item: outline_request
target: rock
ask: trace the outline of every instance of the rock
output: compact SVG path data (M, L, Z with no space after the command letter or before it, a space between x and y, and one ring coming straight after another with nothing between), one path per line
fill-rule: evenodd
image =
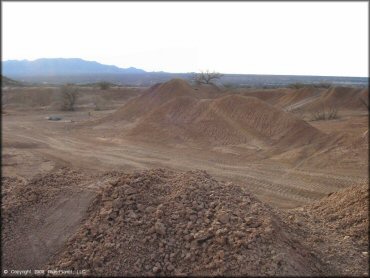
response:
M164 235L166 234L166 230L164 224L160 222L156 222L154 227L155 229L155 231L157 234Z
M154 213L156 210L156 208L149 206L145 209L146 214L147 213Z
M125 190L126 191L124 191L126 195L131 195L136 193L136 189L132 187L128 186Z
M254 223L255 219L252 217L246 217L245 220L246 225L252 225L250 224Z
M286 256L288 255L284 253L280 253L272 257L272 260L276 262L280 262L284 260L284 258L288 257Z
M229 223L230 218L228 214L226 212L222 212L220 213L219 213L217 218L221 223L225 224Z
M51 116L48 116L46 119L50 121L58 121L62 120L62 117L58 116L53 116L55 115Z
M129 218L133 218L133 219L137 218L137 216L135 212L131 210L129 210L127 215Z
M60 264L60 268L62 269L66 269L73 264L72 263L71 261L67 261L65 262Z
M117 198L119 199L115 199L112 203L112 205L113 209L118 210L124 205L124 199L122 198Z

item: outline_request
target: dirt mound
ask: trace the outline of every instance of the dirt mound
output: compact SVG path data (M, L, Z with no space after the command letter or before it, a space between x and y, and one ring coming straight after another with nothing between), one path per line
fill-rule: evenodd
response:
M343 109L347 110L352 109L360 109L364 110L367 109L365 103L368 103L368 89L361 88L341 87L333 87L329 89L325 93L324 92L318 100L308 105L307 104L307 109L312 110L319 109L323 107L334 107L339 109Z
M311 253L322 259L329 275L345 276L368 276L369 270L368 259L368 243L369 245L368 233L369 217L368 219L369 197L368 183L347 188L343 190L333 193L319 201L305 207L295 209L289 212L289 216L283 218L297 239L304 246L311 249Z
M218 182L203 171L195 171L179 173L159 169L130 174L125 174L104 187L89 209L89 218L70 241L62 254L49 264L49 268L74 269L91 269L90 275L118 275L122 276L137 275L248 275L310 275L319 274L320 262L298 243L284 233L285 226L271 208L261 203L252 195L244 191L241 187L231 183Z
M39 206L43 204L47 204L67 187L70 187L74 184L78 184L87 178L79 172L65 168L63 168L55 172L50 173L46 175L38 175L29 181L13 177L2 177L2 184L3 188L2 195L2 211L4 219L8 222L11 222L18 214L23 212L23 210L28 209L34 206Z
M333 107L340 109L360 109L364 110L368 104L368 89L361 88L345 87L338 86L329 88L330 89L316 88L311 86L308 86L298 89L283 88L279 89L251 90L238 90L239 93L245 96L251 96L256 97L275 106L285 108L289 110L303 109L309 111L321 109L324 107L328 108Z
M2 91L2 104L4 108L28 108L47 107L51 105L55 102L56 97L55 96L56 92L56 88L38 87L17 87Z
M257 145L271 145L288 146L292 147L310 143L323 134L304 121L293 116L256 98L237 95L231 95L213 100L199 100L194 98L188 97L177 98L155 109L140 119L137 124L129 133L132 136L156 140L179 141L179 140L210 144L222 145L231 144L253 143Z
M255 97L267 102L271 104L276 104L279 100L281 98L287 95L290 95L294 90L287 88L281 88L277 89L258 89L260 90L252 89L241 89L235 90L242 95L246 96Z
M175 79L165 83L154 85L139 97L131 100L113 114L99 120L93 124L100 125L112 123L117 127L117 133L121 133L133 139L148 140L152 142L181 143L186 142L194 144L211 145L220 145L251 144L257 149L269 146L294 147L312 143L317 138L323 134L304 121L261 100L253 97L247 97L236 94L223 96L224 92L211 86L201 86L191 87L185 80ZM287 92L283 90L278 91L285 95ZM270 94L277 92L270 90ZM212 90L214 97L210 97Z
M353 144L354 147L358 147L362 149L368 149L369 147L369 130L366 130L363 134L358 137L357 140L354 141Z
M185 80L179 79L174 79L164 83L159 83L154 85L144 92L143 91L142 95L129 101L120 109L111 115L103 119L103 122L110 121L114 121L131 120L141 116L145 114L149 111L166 102L172 99L177 97L188 96L196 96L196 92Z
M254 98L249 98L238 96L228 96L215 101L216 110L238 123L238 126L244 127L244 129L252 130L262 136L269 139L274 144L281 146L297 146L309 143L317 137L321 136L321 132L304 121L295 117L290 114L285 112L258 99Z
M3 269L41 269L50 259L53 254L59 251L61 247L66 243L67 238L75 233L80 224L88 205L94 197L95 193L88 191L81 191L78 186L90 178L80 172L64 168L45 175L40 175L28 181L15 178L2 178L2 185L4 190L2 192L2 225Z
M293 91L291 91L277 100L276 104L277 106L282 107L291 107L294 109L293 110L313 101L317 99L323 91L323 89L319 89L312 87L304 87Z
M323 218L327 220L328 228L333 229L341 230L343 234L352 238L361 246L366 250L368 246L368 229L369 221L368 217L369 201L368 202L369 194L369 189L367 184L350 187L341 191L333 193L330 196L311 206L307 207L307 210L318 218Z

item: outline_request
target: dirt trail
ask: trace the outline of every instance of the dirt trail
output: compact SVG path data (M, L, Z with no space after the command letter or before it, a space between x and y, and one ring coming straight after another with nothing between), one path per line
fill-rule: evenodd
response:
M311 123L295 120L292 114L280 111L280 97L291 108L305 108L317 103L311 94L295 96L282 90L276 95L274 89L266 92L270 105L242 97L225 97L221 91L212 97L200 88L191 92L191 100L185 108L183 101L192 89L183 82L176 81L145 91L149 94L129 101L130 110L98 111L91 117L84 111L57 113L74 122L51 122L44 120L52 111L9 110L3 117L3 154L2 158L3 182L3 267L10 269L42 268L53 261L53 266L84 265L98 272L102 266L111 265L112 273L122 275L131 266L134 273L191 273L204 274L204 265L213 274L303 274L307 275L366 274L365 224L365 189L350 191L355 184L368 184L368 124L364 111L348 110L339 120ZM198 144L194 141L146 142L127 136L127 120L120 121L123 115L128 119L137 117L136 112L147 108L140 103L143 99L165 111L161 114L147 114L148 120L160 120L157 127L166 131L167 123L187 125L190 118L194 116L194 122L203 121L191 135L198 135L213 123L222 123L221 128L206 130L205 135L224 136L222 144ZM256 135L260 133L277 136L277 145ZM170 231L182 231L165 237L162 224ZM274 127L267 125L278 118L285 120ZM133 170L160 168L165 168L131 174ZM253 217L255 224L245 219L246 213ZM248 140L234 140L233 133ZM176 95L172 94L180 82L181 88ZM240 132L234 133L225 132L224 127ZM339 97L338 92L333 91L330 98ZM194 114L188 113L188 107L194 108ZM202 109L213 102L212 109ZM285 130L288 123L292 123L291 130ZM162 99L168 100L167 104L162 106ZM207 170L183 173L195 169ZM347 190L337 194L331 194L339 190ZM318 140L316 134L325 134ZM291 209L283 212L276 208ZM126 192L127 186L135 188ZM184 202L178 207L180 198Z
M293 104L287 105L289 106L284 107L284 110L289 111L291 111L299 108L315 101L318 99L319 99L320 96L317 95L315 96L308 97Z
M295 207L322 197L329 193L350 185L368 180L367 171L352 170L336 172L316 169L300 169L277 161L269 162L265 160L260 161L258 148L251 151L247 149L243 150L237 149L234 154L225 153L192 147L176 146L169 148L162 145L154 145L130 141L123 138L118 140L109 136L109 132L103 137L99 130L72 130L65 132L65 127L73 124L67 123L55 125L48 123L48 127L38 120L39 116L24 118L8 116L5 126L7 131L4 135L5 154L11 155L6 161L9 165L4 168L5 173L15 173L22 174L21 169L26 169L24 175L28 175L30 165L42 165L46 171L55 167L68 166L95 171L146 169L154 167L166 167L174 169L189 170L196 168L205 170L217 177L241 181L249 179L249 190L255 193L263 200L282 207ZM18 130L20 119L27 122L23 125L33 126L32 130ZM38 147L26 148L16 148L20 144L32 144ZM249 152L244 154L245 150Z

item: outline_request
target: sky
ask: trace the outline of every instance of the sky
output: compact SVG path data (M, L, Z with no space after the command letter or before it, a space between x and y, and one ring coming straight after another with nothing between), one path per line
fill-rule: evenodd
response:
M2 2L2 60L34 60L40 58L78 58L126 68L135 67L150 71L183 72L197 72L208 69L224 73L257 74L315 75L332 76L368 76L369 58L368 2L180 2Z

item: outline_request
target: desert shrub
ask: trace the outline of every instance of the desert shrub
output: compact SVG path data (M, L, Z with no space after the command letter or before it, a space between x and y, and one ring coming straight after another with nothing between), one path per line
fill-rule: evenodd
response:
M223 84L224 87L228 89L231 89L236 88L238 87L234 84L230 83L225 83L227 84Z
M297 82L296 83L292 83L288 85L289 88L298 89L308 86L308 85L303 83Z
M311 112L311 121L326 120L338 119L338 109L335 107L331 107L327 108L323 107L323 108Z
M333 85L331 83L321 82L322 83L313 84L313 87L318 88L329 88Z
M310 84L298 82L294 83L292 83L288 85L289 88L298 89L300 89L306 87L321 88L329 88L333 85L331 83L323 82Z
M112 85L111 83L103 81L104 82L99 82L98 85L101 90L105 90L109 89Z
M72 84L66 84L61 87L60 90L59 96L61 104L61 110L68 111L74 111L75 107L74 107L78 97L78 87Z

